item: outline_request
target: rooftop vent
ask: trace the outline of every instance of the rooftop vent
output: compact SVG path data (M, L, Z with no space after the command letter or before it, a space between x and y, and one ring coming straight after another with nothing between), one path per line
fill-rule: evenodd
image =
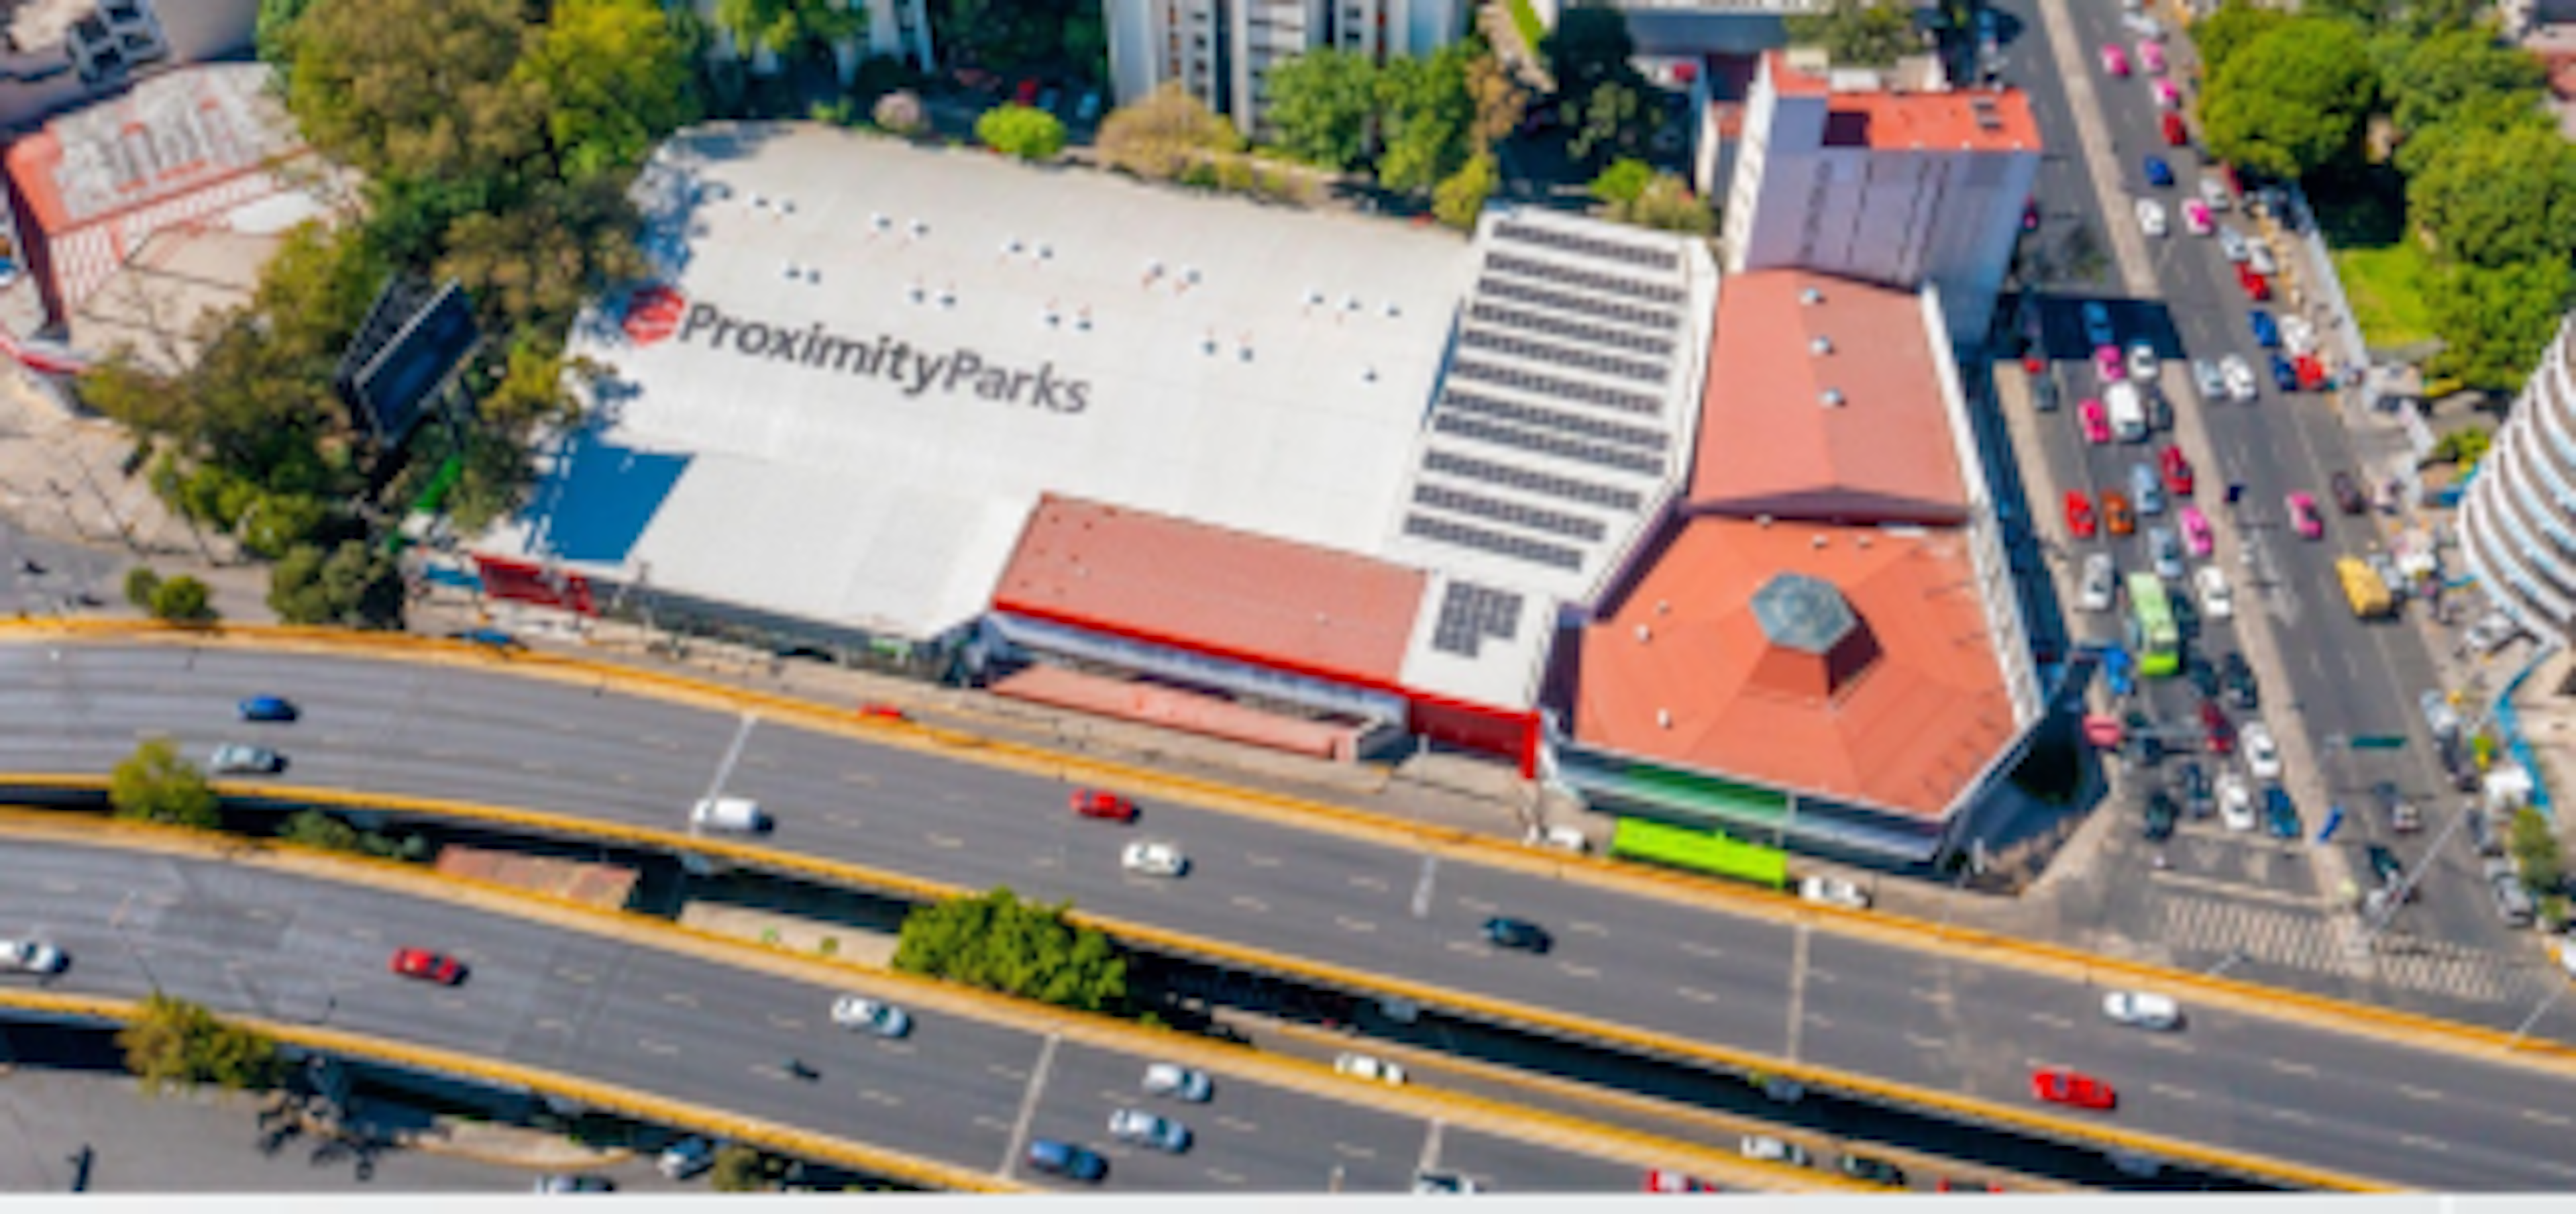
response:
M1383 312L1386 318L1394 319L1400 316L1400 308L1395 302L1389 301L1384 305Z
M1980 129L1991 131L1999 130L2003 124L1993 97L1980 95L1971 98L1971 108Z
M1667 729L1672 728L1672 715L1668 709L1657 709L1656 722L1660 728Z
M1635 626L1634 631L1635 639L1641 644L1650 641L1652 635L1650 627L1646 624L1641 622Z
M916 238L926 236L930 229L926 221L916 218L911 221L910 228L911 235Z
M1817 287L1809 286L1801 290L1799 296L1801 304L1810 305L1820 304L1824 298L1823 294Z
M1310 286L1305 290L1304 301L1306 305L1313 306L1322 304L1325 298L1322 292L1318 289Z
M1772 525L1774 520L1772 516L1766 513L1757 515L1755 521L1758 527L1767 528Z
M1050 244L1040 243L1036 249L1036 255L1041 260L1051 260L1054 253Z
M1809 348L1812 355L1821 356L1831 353L1833 348L1829 337L1820 334L1810 339Z
M1829 540L1826 535L1820 533L1811 536L1811 549L1822 550L1828 546Z
M878 231L885 231L890 229L891 225L890 217L881 212L874 212L871 216L871 223L873 228Z
M1829 408L1840 408L1845 402L1844 396L1838 389L1828 388L1819 393L1819 401L1822 406Z
M1090 311L1086 305L1077 314L1076 328L1081 331L1089 331L1092 326Z

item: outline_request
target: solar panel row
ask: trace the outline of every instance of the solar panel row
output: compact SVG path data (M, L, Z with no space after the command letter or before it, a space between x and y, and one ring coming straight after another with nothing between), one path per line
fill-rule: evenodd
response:
M1654 247L1574 234L1522 223L1504 222L1496 225L1494 233L1499 239L1561 250L1594 259L1618 262L1666 271L1678 270L1679 254L1669 247Z
M1438 485L1416 483L1413 494L1414 504L1472 516L1587 542L1598 542L1605 534L1605 527L1596 520L1519 504Z
M1642 506L1642 494L1628 490L1473 457L1443 448L1427 448L1423 457L1423 470L1631 513Z
M1509 640L1517 630L1524 596L1461 581L1450 581L1445 590L1432 641L1432 649L1475 658L1484 639Z
M1637 352L1662 360L1669 360L1673 346L1669 340L1536 313L1480 301L1470 306L1469 316L1473 319L1549 335Z
M1650 417L1660 415L1661 403L1656 397L1605 386L1557 378L1528 370L1461 357L1452 363L1449 374L1450 379L1464 378L1523 391L1562 402L1577 401Z
M1603 445L1570 440L1558 435L1493 424L1446 410L1435 415L1433 426L1438 432L1652 477L1661 474L1664 461L1652 456Z
M1494 419L1596 438L1660 453L1668 448L1669 437L1665 432L1499 399L1453 386L1444 390L1441 406Z
M1665 377L1663 369L1653 365L1517 338L1481 328L1469 328L1462 331L1459 339L1461 344L1535 361L1624 378L1661 387Z
M1477 294L1563 311L1580 313L1600 319L1627 324L1658 332L1669 333L1678 328L1678 317L1666 310L1641 307L1554 291L1490 274L1480 278L1476 286Z
M1686 291L1678 286L1648 282L1623 276L1596 272L1494 251L1487 256L1486 267L1558 284L1592 288L1654 303L1679 304L1686 298Z
M1581 553L1575 549L1529 540L1416 513L1408 513L1404 525L1405 533L1420 538L1488 552L1558 569L1577 570L1581 568Z

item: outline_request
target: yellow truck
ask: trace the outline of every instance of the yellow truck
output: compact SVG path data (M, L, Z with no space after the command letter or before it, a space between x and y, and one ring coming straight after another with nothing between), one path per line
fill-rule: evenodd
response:
M2344 593L2357 618L2368 619L2392 614L2394 602L2387 587L2376 571L2359 558L2347 555L2336 560L2336 572Z

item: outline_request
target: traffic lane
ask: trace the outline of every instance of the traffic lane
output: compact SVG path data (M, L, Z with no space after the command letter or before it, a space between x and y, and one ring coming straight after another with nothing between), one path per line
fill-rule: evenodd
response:
M1636 1191L1642 1184L1643 1172L1632 1165L1577 1155L1538 1144L1505 1139L1452 1126L1442 1126L1434 1171L1463 1175L1490 1192L1616 1193Z
M1110 1182L1126 1190L1208 1192L1230 1188L1253 1192L1404 1191L1428 1126L1420 1120L1361 1107L1328 1103L1255 1084L1216 1079L1209 1101L1195 1104L1144 1093L1140 1084L1145 1063L1134 1056L1064 1042L1056 1050L1041 1097L1030 1120L1030 1137L1085 1144L1110 1158ZM1178 1121L1192 1132L1191 1148L1181 1155L1118 1142L1108 1134L1108 1118L1121 1107L1142 1109Z
M1976 989L1991 977L1974 968L1956 969L1919 953L1858 944L1819 934L1810 939L1800 1060L2012 1104L2029 1009L1981 999Z

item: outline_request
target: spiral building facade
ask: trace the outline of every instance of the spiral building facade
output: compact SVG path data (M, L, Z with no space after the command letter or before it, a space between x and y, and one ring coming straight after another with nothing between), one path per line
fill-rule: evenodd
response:
M2576 343L2576 323L2563 322L2467 491L2461 517L2463 545L2469 565L2490 599L2536 636L2564 641L2576 625L2576 369L2570 366Z

